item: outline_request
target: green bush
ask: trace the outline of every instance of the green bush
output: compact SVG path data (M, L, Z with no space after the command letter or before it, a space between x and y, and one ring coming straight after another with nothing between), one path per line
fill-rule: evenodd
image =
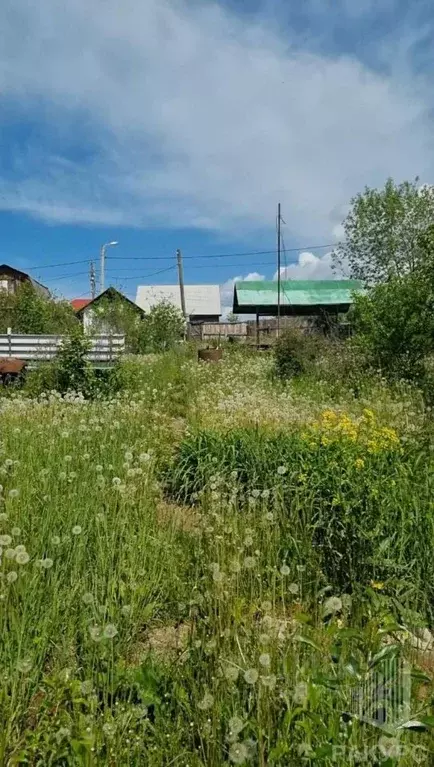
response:
M315 360L319 353L321 342L319 338L313 334L304 334L301 330L291 329L283 332L276 342L274 350L275 364L275 368L277 376L282 379L286 379L298 376L312 371Z

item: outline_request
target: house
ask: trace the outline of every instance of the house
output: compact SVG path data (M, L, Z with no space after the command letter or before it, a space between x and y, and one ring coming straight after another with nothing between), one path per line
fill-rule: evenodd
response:
M185 285L184 290L187 320L192 324L219 322L221 311L220 292L219 285ZM146 285L137 287L136 303L143 311L149 312L152 307L164 301L169 302L181 311L181 298L179 285Z
M110 287L93 299L88 298L84 299L74 299L70 301L76 313L76 315L83 323L84 332L89 334L93 332L101 335L113 333L123 333L122 311L128 307L132 307L137 317L138 322L146 314L138 306L119 291L112 287ZM108 303L113 305L113 312L106 308ZM115 301L117 307L115 311Z
M5 291L10 294L14 294L19 286L26 283L31 284L37 293L44 297L48 298L51 295L48 289L28 274L6 264L2 264L0 267L0 290Z

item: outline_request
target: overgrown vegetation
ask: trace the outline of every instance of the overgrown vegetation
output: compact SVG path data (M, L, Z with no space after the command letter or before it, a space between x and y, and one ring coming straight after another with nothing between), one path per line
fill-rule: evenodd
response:
M59 335L68 333L78 326L78 322L71 304L67 301L48 298L38 293L30 283L24 283L18 286L15 294L0 290L0 332L5 334L10 327L14 333L29 334L50 334Z

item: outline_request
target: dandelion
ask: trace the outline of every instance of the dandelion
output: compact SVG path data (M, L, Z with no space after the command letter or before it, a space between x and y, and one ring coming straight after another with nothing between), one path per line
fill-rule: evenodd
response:
M268 653L264 653L259 656L259 661L260 665L266 668L270 667L271 662L271 658L269 654Z
M123 615L127 617L131 615L132 611L132 606L127 604L123 606L122 605L121 611Z
M230 761L236 764L242 764L246 762L249 757L249 752L244 743L233 743L229 750L229 755Z
M19 495L19 490L17 489L11 489L9 492L9 498L14 499L18 497Z
M223 673L226 680L234 684L237 680L239 675L239 670L236 666L230 665L228 665L223 668Z
M1 512L3 513L0 513L0 521L6 521L8 520L8 516L5 512Z
M16 560L17 564L21 565L25 565L29 562L30 558L29 554L25 551L21 551L16 554Z
M41 567L46 570L51 569L54 563L52 559L50 558L44 558L40 560Z
M198 704L198 708L201 710L208 710L213 707L214 702L214 698L212 694L207 691L202 699Z
M259 489L253 489L252 492L252 497L255 499L259 498L260 494L261 494Z
M259 674L257 670L253 668L250 668L244 672L244 679L246 683L253 685L258 681Z
M64 457L64 461L65 463L69 463L72 462L72 456L70 455L65 455Z
M60 545L61 541L61 540L59 536L53 536L51 539L51 541L52 545L56 546Z
M133 460L133 454L129 451L128 451L124 453L125 461L130 462Z
M259 637L259 641L262 646L267 645L269 644L271 640L269 635L265 633L261 633Z
M323 609L323 618L341 611L342 609L342 601L339 597L331 596L324 602Z
M118 634L118 630L114 624L107 624L104 629L103 636L108 639L112 639Z
M21 533L21 529L18 527L13 527L11 531L12 536L15 537L19 537Z
M270 494L270 490L268 489L264 489L261 494L261 497L265 500L269 498Z
M11 571L6 575L6 579L7 583L11 584L15 582L17 580L18 576L17 572L15 571Z
M146 452L139 454L139 462L142 463L147 463L150 459L151 458L150 453Z
M102 636L101 628L97 625L93 625L89 629L90 636L93 641L98 642L101 640Z
M72 529L72 534L76 536L80 535L82 532L82 527L79 525L75 525Z
M82 595L82 600L84 604L89 605L93 603L94 599L93 594L89 592L87 592Z
M256 561L254 557L250 557L250 556L245 558L243 563L245 568L248 569L252 569L255 567L256 563Z
M103 725L102 729L104 733L107 737L111 737L115 735L116 729L114 725L115 724L109 723L108 722Z
M20 544L15 547L15 551L18 555L18 553L26 551L26 549L25 545L21 544Z
M235 715L229 719L228 725L230 734L233 735L238 736L242 730L244 726L244 722L240 717Z
M17 669L22 673L29 673L32 668L33 664L31 659L29 658L24 658L17 662Z
M282 465L277 468L277 473L280 477L281 476L285 475L287 471L287 467L283 465Z
M260 680L262 685L267 688L271 690L275 687L277 683L277 679L276 675L272 674L271 675L265 676L261 676Z
M103 471L103 466L101 465L96 465L95 468L95 472L98 473L102 473Z
M290 573L290 569L288 565L284 564L283 564L280 569L280 571L281 575L286 576L288 576Z
M299 585L296 583L291 583L288 587L288 591L293 595L297 595L299 591Z
M265 520L270 523L274 521L274 516L273 512L267 512L265 516Z
M244 545L245 547L249 547L253 545L253 540L252 536L249 535L245 537L244 541Z
M272 611L272 603L268 600L264 600L261 604L261 608L264 613L268 613Z
M112 482L112 483L114 486L118 486L121 485L121 479L118 477L113 477Z
M16 555L16 550L11 548L7 548L4 552L4 555L6 559L11 560L11 561L15 559Z

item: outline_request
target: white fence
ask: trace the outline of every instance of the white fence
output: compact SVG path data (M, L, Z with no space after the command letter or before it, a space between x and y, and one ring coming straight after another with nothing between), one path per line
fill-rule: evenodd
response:
M64 336L44 335L21 335L9 333L0 336L0 358L16 358L30 363L45 362L51 361L56 355L64 340ZM87 359L95 365L103 363L107 365L114 362L125 350L125 335L100 335L89 339L91 346Z

